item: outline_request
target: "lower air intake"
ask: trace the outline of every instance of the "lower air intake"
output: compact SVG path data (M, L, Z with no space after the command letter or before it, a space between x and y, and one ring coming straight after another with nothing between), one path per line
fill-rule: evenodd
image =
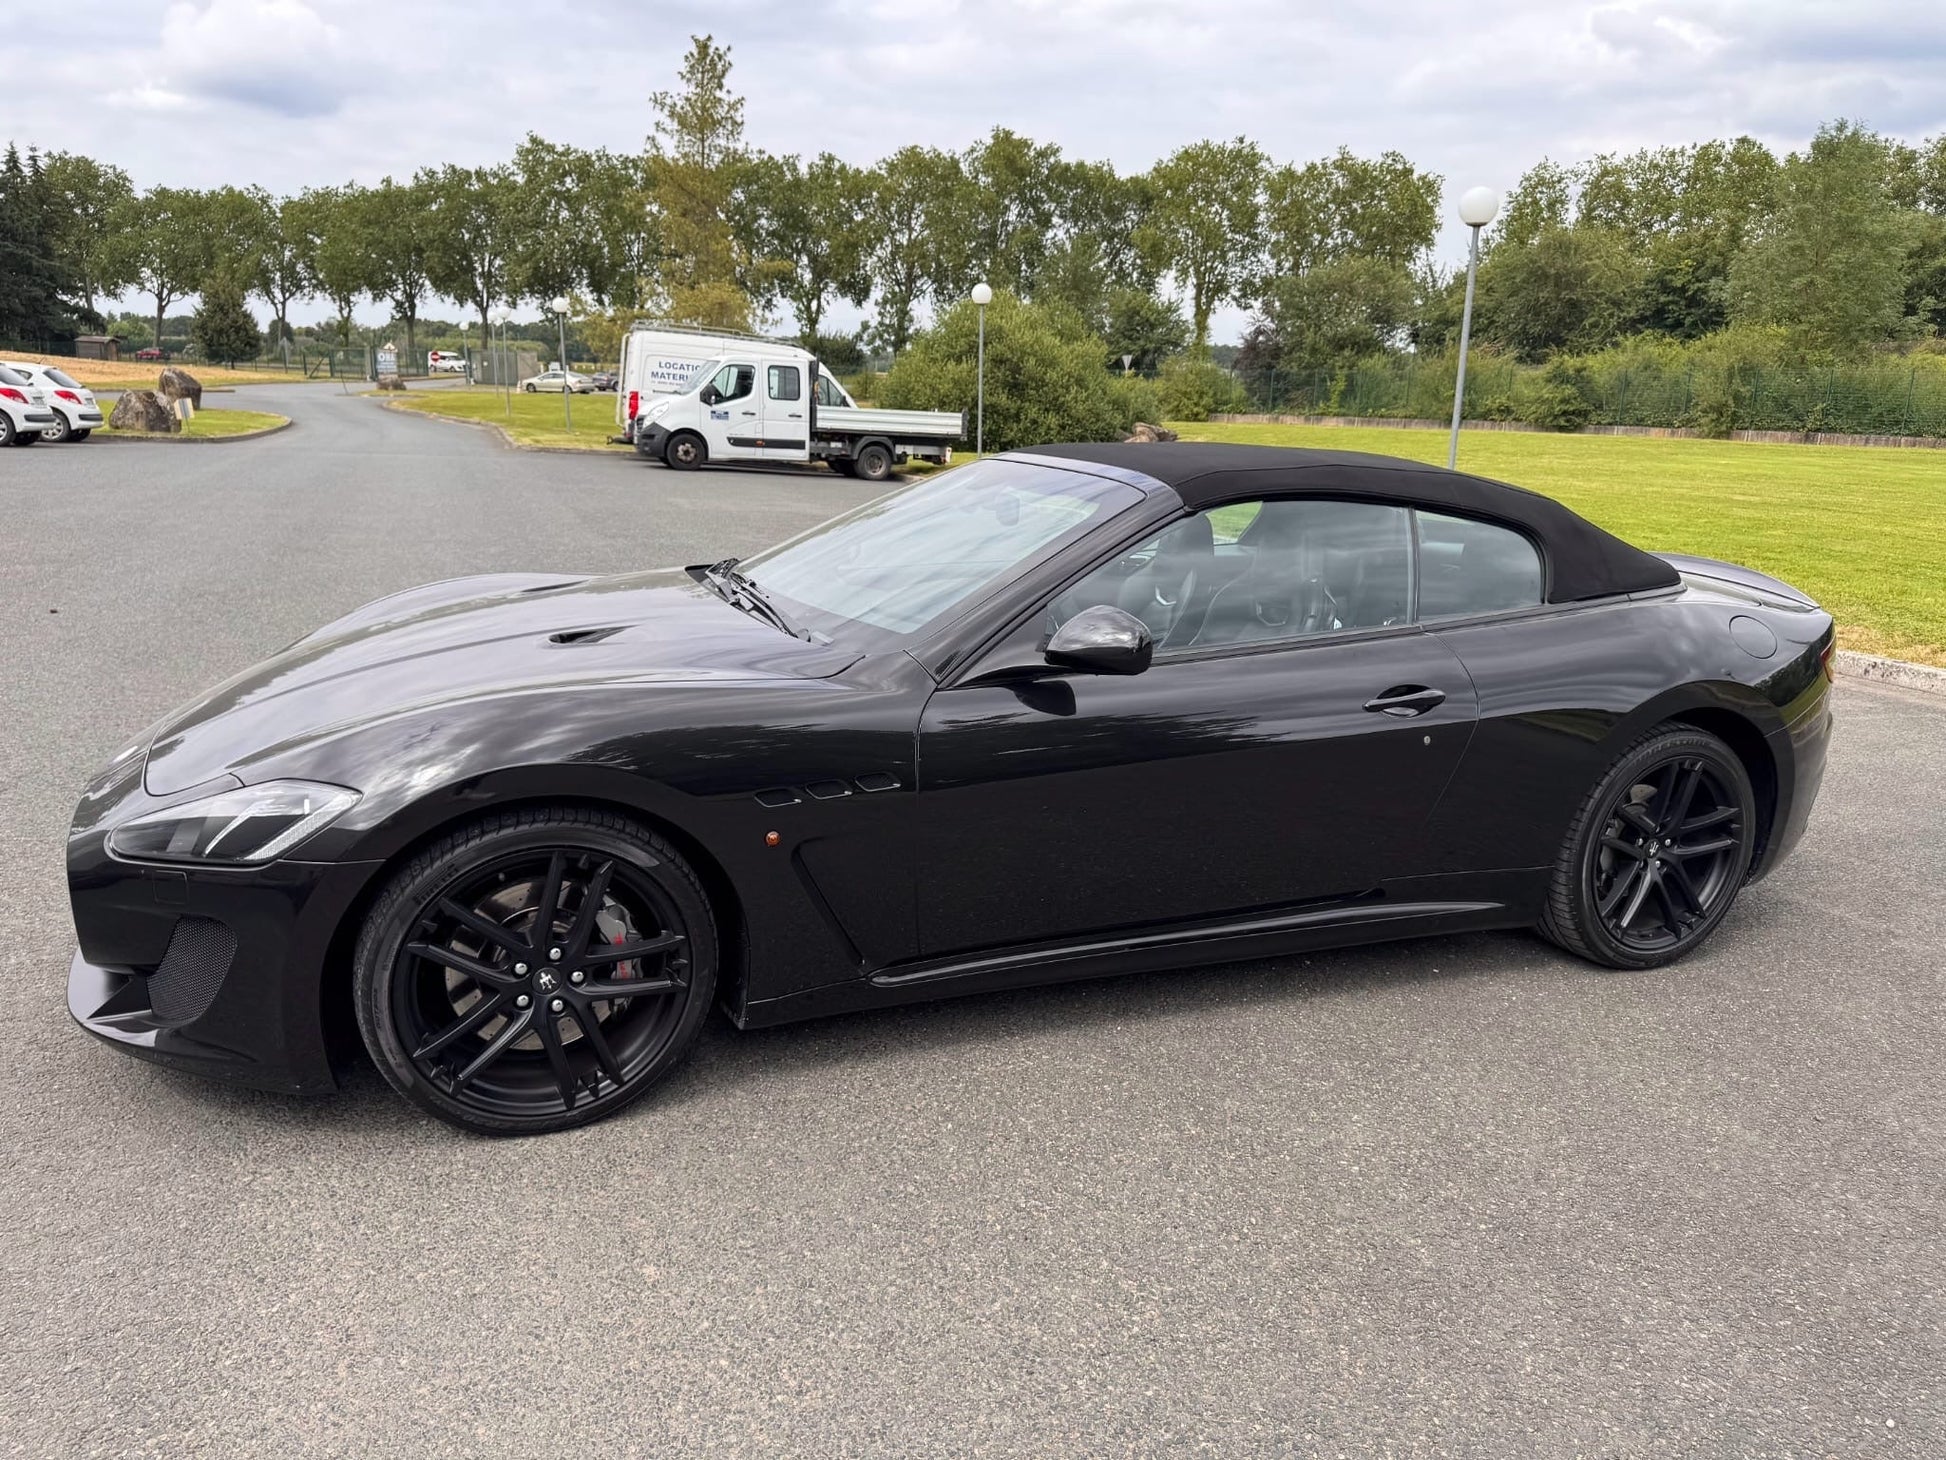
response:
M225 924L209 919L186 917L178 920L163 960L147 981L151 1008L160 1021L185 1022L201 1016L209 1007L230 967L236 948L235 936Z

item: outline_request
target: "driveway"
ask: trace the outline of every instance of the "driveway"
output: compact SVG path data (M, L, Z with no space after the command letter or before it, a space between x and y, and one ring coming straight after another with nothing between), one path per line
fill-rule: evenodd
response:
M1937 1455L1946 1451L1946 1060L1946 775L1946 701L1845 683L1832 762L1813 830L1794 860L1747 896L1703 955L1651 975L1600 974L1523 935L1468 937L995 996L739 1035L718 1021L685 1071L619 1120L554 1138L470 1140L415 1114L363 1068L341 1097L315 1102L230 1091L123 1059L70 1026L61 993L71 939L60 854L72 802L91 767L178 701L361 601L424 580L499 569L606 570L750 552L873 493L827 474L673 473L617 458L507 452L488 437L314 385L238 392L299 421L290 432L228 447L73 446L1 453L0 1016L4 1014L0 1453L38 1456L983 1455Z

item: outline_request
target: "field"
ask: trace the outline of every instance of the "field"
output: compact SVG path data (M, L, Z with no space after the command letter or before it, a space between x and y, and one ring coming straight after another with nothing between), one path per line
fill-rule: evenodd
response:
M210 408L197 412L179 435L192 439L216 439L265 430L286 423L288 418L279 414L255 411ZM155 433L113 430L103 427L100 434L127 439L174 439Z
M572 397L573 431L564 428L562 398L557 394L511 392L488 388L442 388L434 390L411 390L388 398L388 405L453 419L483 422L500 428L516 443L524 446L627 450L606 445L608 438L619 430L615 420L616 395L602 392Z
M1946 666L1946 451L1758 444L1690 440L1504 432L1463 433L1458 464L1466 470L1544 492L1639 546L1736 561L1778 576L1811 594L1836 616L1843 647ZM1185 438L1376 452L1444 464L1446 433L1403 429L1175 423Z
M91 390L118 390L130 388L154 388L160 372L168 364L178 364L206 387L278 383L305 379L299 372L236 370L193 363L122 360L113 362L48 354L9 354L3 358L56 366Z

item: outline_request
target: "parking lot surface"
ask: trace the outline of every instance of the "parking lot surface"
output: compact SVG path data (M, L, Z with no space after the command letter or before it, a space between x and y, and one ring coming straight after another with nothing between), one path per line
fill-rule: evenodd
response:
M508 452L483 432L398 414L326 386L253 388L235 401L295 416L292 431L235 446L87 445L0 452L0 649L8 710L0 726L0 1109L6 1130L0 1192L0 1454L43 1456L980 1455L1914 1455L1946 1454L1946 773L1946 701L1844 683L1833 759L1810 835L1792 862L1748 893L1702 955L1654 974L1598 973L1521 934L1440 940L995 996L742 1034L718 1020L685 1070L620 1119L565 1135L510 1143L466 1138L415 1113L363 1067L340 1097L310 1101L231 1091L124 1059L71 1026L61 993L71 944L61 846L74 799L91 768L171 706L361 601L426 580L501 569L610 570L747 553L872 494L822 472L673 474L630 459Z

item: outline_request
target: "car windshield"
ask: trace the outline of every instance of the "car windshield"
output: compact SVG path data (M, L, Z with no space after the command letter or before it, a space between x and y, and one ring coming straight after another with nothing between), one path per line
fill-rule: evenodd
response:
M826 632L857 624L898 637L916 633L1048 557L1106 519L1142 501L1140 491L1090 475L1022 462L992 460L973 464L932 477L859 508L737 565L766 593L781 600L792 617L812 618Z
M704 362L676 389L675 394L684 395L697 391L705 381L712 377L722 364L720 358Z
M84 388L81 384L58 369L47 366L44 371L48 379L57 385L65 388L78 390Z

